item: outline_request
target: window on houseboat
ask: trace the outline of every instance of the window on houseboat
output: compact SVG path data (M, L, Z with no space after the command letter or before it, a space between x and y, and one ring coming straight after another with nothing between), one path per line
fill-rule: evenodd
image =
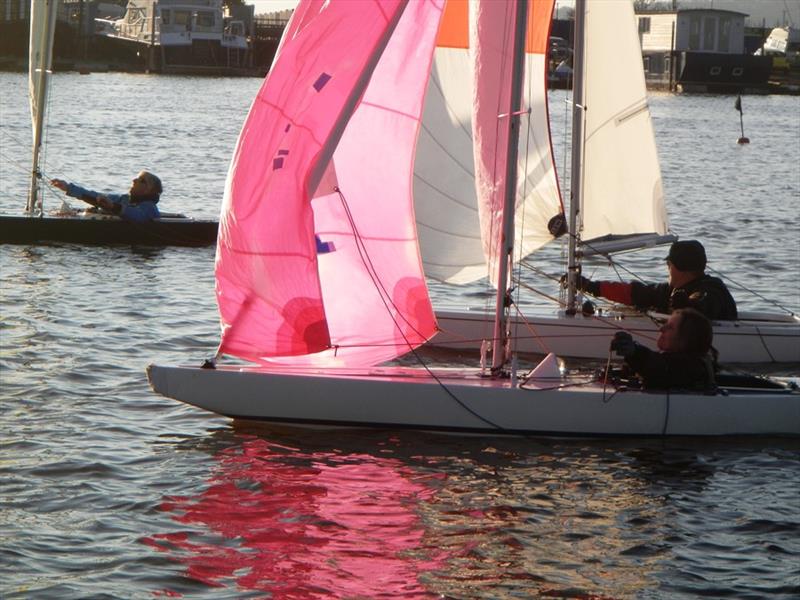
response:
M161 23L164 25L169 25L170 23L170 10L166 9L162 9L161 12Z
M722 17L719 22L719 44L718 51L726 53L730 51L730 42L732 25L732 21L730 17Z
M699 16L693 15L690 17L689 30L690 28L689 39L689 50L695 51L700 49L700 21Z
M198 11L196 19L196 25L203 27L213 27L215 23L214 14L213 12L205 11Z
M717 20L712 17L704 18L703 29L703 50L708 51L713 51L715 43Z
M191 12L183 10L174 10L174 24L190 26L186 28L190 28L191 24Z

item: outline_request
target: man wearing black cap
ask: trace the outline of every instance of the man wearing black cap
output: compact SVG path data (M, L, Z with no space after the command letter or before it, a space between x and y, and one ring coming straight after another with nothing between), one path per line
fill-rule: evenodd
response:
M643 311L650 310L668 314L676 309L690 307L696 309L712 320L734 320L738 316L735 302L724 283L719 279L705 274L706 260L705 250L701 243L695 240L673 242L666 260L669 272L669 283L647 284L635 281L629 283L605 281L595 282L583 277L579 277L578 288L595 296L601 296L610 300L633 306Z

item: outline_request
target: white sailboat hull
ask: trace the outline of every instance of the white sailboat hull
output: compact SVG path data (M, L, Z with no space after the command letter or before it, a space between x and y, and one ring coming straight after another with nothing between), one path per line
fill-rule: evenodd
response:
M659 326L650 317L632 312L606 312L601 316L567 315L561 311L554 314L539 314L533 313L513 316L511 329L517 352L542 354L551 352L566 357L607 359L609 352L609 344L614 334L621 329L630 332L636 341L654 350ZM754 313L743 313L738 321L714 321L714 347L719 351L719 361L723 363L747 363L800 362L800 320L797 316ZM458 349L479 349L482 340L491 337L494 315L483 311L446 310L435 311L440 331L428 345Z
M800 393L783 389L738 390L709 396L698 393L623 391L597 383L576 383L562 387L551 379L515 385L509 380L495 380L455 370L436 371L436 378L424 369L378 368L367 371L300 370L279 372L256 368L225 367L214 369L149 365L148 375L152 388L160 394L224 416L306 426L387 427L474 433L591 436L643 436L800 435Z

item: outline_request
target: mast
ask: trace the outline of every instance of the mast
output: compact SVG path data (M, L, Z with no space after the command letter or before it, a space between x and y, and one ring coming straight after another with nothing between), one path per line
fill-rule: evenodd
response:
M31 0L31 24L30 37L29 76L31 88L31 95L34 99L35 105L33 109L33 139L31 177L26 213L32 217L38 206L41 214L41 207L39 183L40 174L39 169L39 157L42 140L42 131L45 109L48 81L52 58L52 50L56 16L57 0Z
M573 86L572 145L570 193L570 205L568 255L567 304L566 314L576 314L576 292L579 263L577 255L578 215L582 201L582 191L583 179L582 166L583 158L584 114L587 109L585 105L584 80L585 56L585 22L586 0L575 0L574 25Z
M514 25L514 37L511 100L508 118L510 119L505 180L506 181L502 228L501 253L498 263L496 309L493 339L494 343L492 357L492 372L497 373L506 361L505 349L508 338L507 323L507 303L509 275L514 246L514 217L517 186L517 164L525 53L525 45L528 5L528 0L517 0L515 8Z

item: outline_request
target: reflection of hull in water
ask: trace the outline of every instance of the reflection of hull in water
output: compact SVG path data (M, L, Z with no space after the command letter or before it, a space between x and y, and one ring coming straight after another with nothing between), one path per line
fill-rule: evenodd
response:
M557 313L513 315L511 327L515 351L541 354L552 352L560 356L604 359L608 357L610 340L616 332L623 330L632 334L638 342L654 350L660 324L648 316L632 312L607 311L601 316L566 315L562 311ZM744 312L739 320L714 322L714 347L718 350L720 363L747 363L800 362L800 319L796 316ZM429 345L458 349L478 350L483 339L491 338L494 315L480 311L436 310L437 321L441 330Z
M509 379L493 379L453 368L431 371L402 368L378 368L359 370L282 368L282 373L263 368L227 367L209 370L196 367L166 367L151 365L147 372L152 388L158 393L228 417L305 425L407 428L476 433L594 436L729 435L800 435L800 393L768 380L750 378L744 383L759 388L727 388L716 393L628 390L597 382L565 381L550 366L548 375L533 377L520 385Z
M79 215L59 217L31 217L1 216L0 243L24 244L51 242L108 245L116 244L156 246L206 246L215 244L218 226L217 221L205 220L197 220L181 216L177 217L163 216L159 219L144 223L133 223L116 217Z

